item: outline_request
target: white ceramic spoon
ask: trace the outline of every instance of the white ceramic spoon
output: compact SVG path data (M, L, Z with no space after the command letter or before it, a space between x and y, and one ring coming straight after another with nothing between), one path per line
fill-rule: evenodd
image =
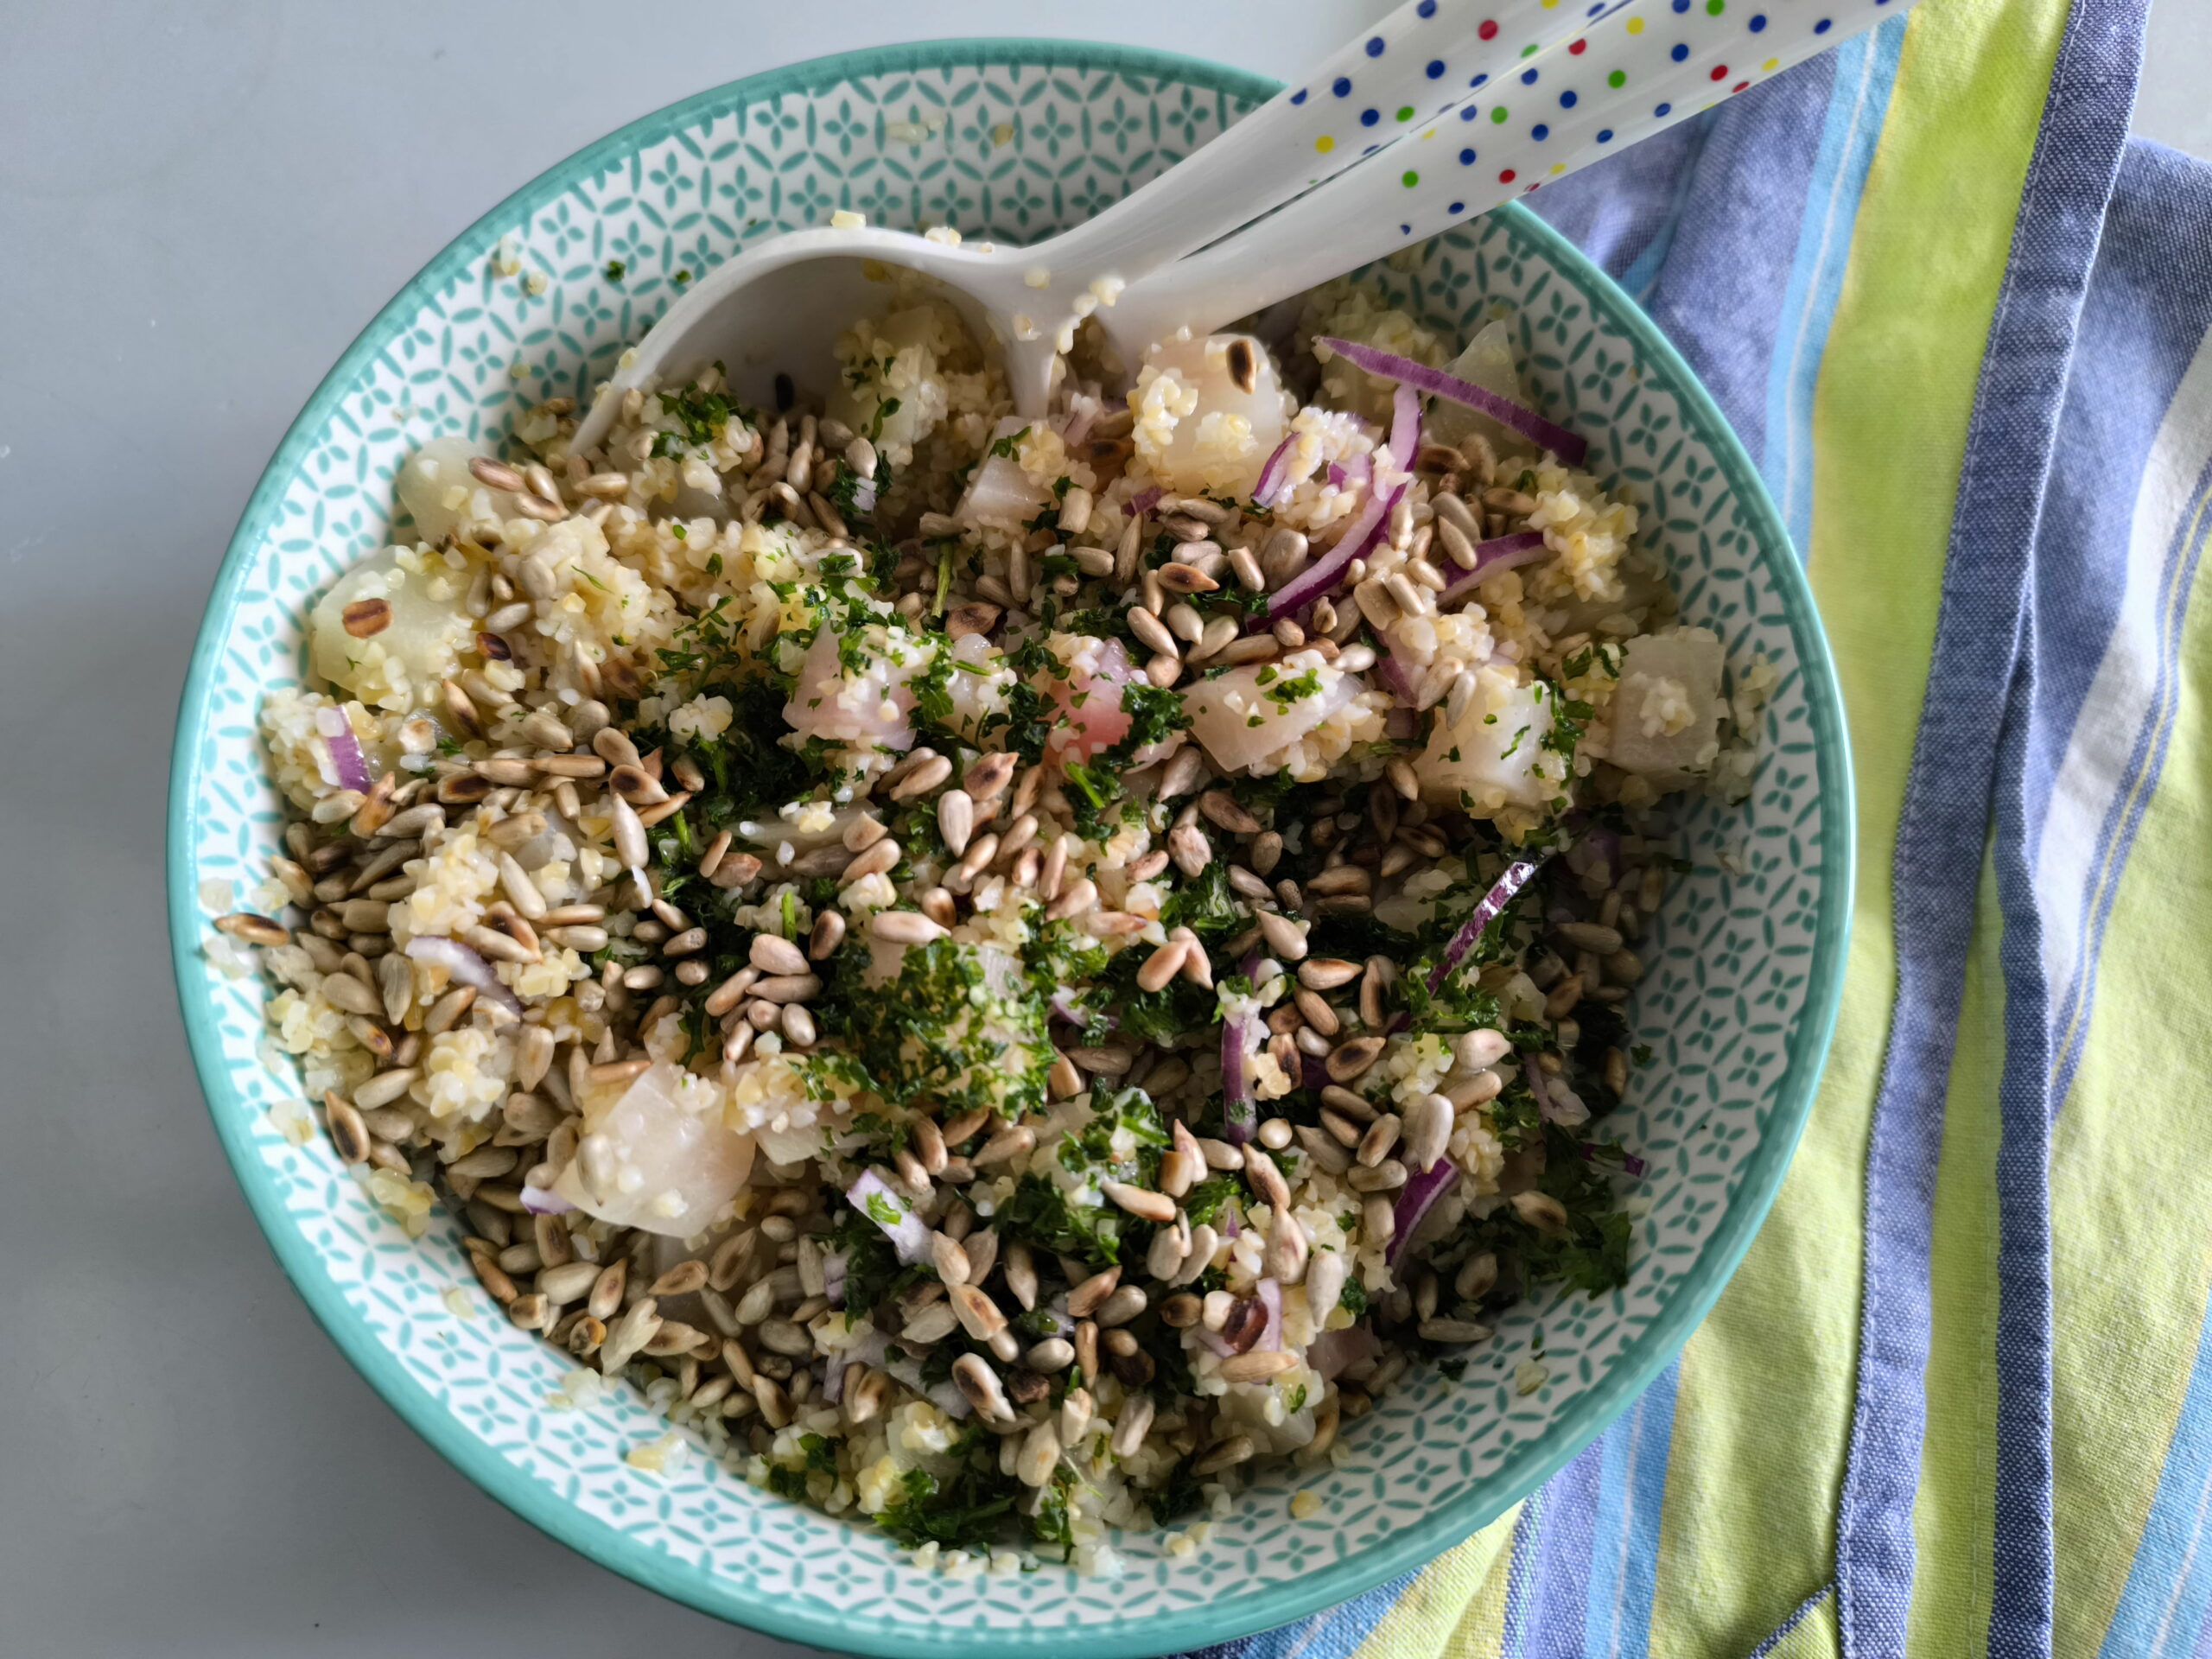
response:
M1016 408L1031 419L1045 412L1055 361L1081 319L1095 315L1126 364L1183 327L1198 336L1521 195L1703 110L1909 7L1914 0L1597 0L1576 10L1565 0L1415 0L1210 144L1095 218L1048 241L1020 250L871 227L814 229L775 236L727 261L670 308L601 391L575 440L578 451L595 447L630 387L682 378L715 361L745 398L769 405L779 373L802 396L818 399L830 389L831 343L854 318L880 309L880 264L906 267L935 278L975 331L1001 344Z
M871 264L900 265L938 279L979 337L1000 341L1016 404L1030 417L1045 412L1054 359L1078 322L1133 283L1333 177L1402 134L1444 115L1520 57L1541 53L1624 3L1614 0L1414 0L1339 51L1303 86L1285 91L1182 162L1091 219L1043 243L1020 249L873 227L812 229L777 235L745 249L694 284L652 327L588 412L575 442L579 451L596 446L631 386L683 378L717 360L742 397L768 405L774 376L788 372L798 392L821 397L836 369L830 346L854 319L881 308L882 288L868 276Z

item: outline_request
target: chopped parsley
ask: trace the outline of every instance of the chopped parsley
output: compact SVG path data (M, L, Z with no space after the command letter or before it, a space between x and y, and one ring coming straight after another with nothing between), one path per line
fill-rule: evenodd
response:
M1048 1049L1044 1001L1009 964L999 985L982 951L946 937L906 950L896 981L879 988L864 982L870 954L863 948L841 951L836 960L838 995L818 1006L826 1033L849 1045L849 1052L823 1056L820 1064L838 1066L855 1084L901 1107L926 1096L939 1101L947 1116L976 1104L1001 1110L1010 1118L1042 1106Z
M957 1449L965 1452L958 1470L943 1484L925 1469L909 1470L900 1478L899 1491L875 1519L899 1545L911 1549L932 1541L948 1548L973 1547L990 1541L999 1532L998 1519L1011 1510L1020 1489L1012 1478L997 1474L994 1446L988 1469L979 1469L971 1446L982 1431L976 1429L963 1436Z

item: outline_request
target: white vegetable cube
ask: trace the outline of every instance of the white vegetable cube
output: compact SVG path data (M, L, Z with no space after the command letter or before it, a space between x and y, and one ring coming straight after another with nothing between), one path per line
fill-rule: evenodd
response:
M459 652L474 648L474 623L462 608L471 579L468 571L452 571L435 555L424 569L410 572L401 561L419 563L413 554L389 549L349 570L315 607L309 617L310 664L315 673L372 704L396 709L429 704L443 678L457 671Z
M1265 775L1280 766L1285 750L1359 695L1357 678L1330 667L1318 653L1301 651L1275 664L1234 667L1216 677L1201 680L1186 692L1185 706L1193 734L1221 770Z
M725 1127L723 1094L715 1084L658 1060L612 1102L585 1102L585 1130L576 1159L556 1179L555 1191L601 1220L678 1238L702 1232L743 1185L754 1160L753 1141Z
M953 337L944 312L925 304L893 313L880 321L863 320L840 339L836 350L843 372L827 401L827 412L856 431L871 434L878 451L902 467L911 460L912 448L937 428L948 410L947 392L940 371L942 359Z
M1160 345L1150 353L1128 398L1137 420L1134 435L1137 450L1164 484L1173 488L1249 496L1270 454L1283 441L1291 412L1272 359L1262 342L1248 335L1220 334Z
M1624 649L1620 683L1613 702L1610 757L1613 763L1664 788L1679 787L1709 768L1717 753L1724 649L1719 637L1707 628L1688 627L1631 639Z
M414 520L418 540L435 544L463 524L481 518L504 519L515 514L516 495L489 490L473 476L468 462L482 452L463 437L448 435L428 442L403 464L395 480L396 494Z
M1565 759L1547 746L1555 725L1552 690L1541 683L1517 687L1495 671L1484 670L1484 683L1456 727L1439 718L1414 767L1425 797L1433 801L1461 806L1473 817L1491 816L1507 807L1547 807L1565 792Z
M931 650L910 635L875 624L865 624L854 634L840 634L824 620L802 663L793 694L784 709L785 719L798 734L849 746L904 751L912 746L913 734L908 717L917 700L910 682L925 664Z
M1052 504L1048 491L1030 477L1012 450L1032 424L1018 416L1002 417L993 429L991 445L956 507L955 516L965 524L1010 531L1021 529ZM1010 453L996 453L1002 444Z
M1510 331L1503 321L1492 321L1477 332L1460 355L1446 367L1448 373L1524 407L1535 406L1522 384ZM1425 423L1424 437L1432 442L1456 446L1477 433L1487 439L1499 454L1534 454L1537 446L1487 416L1443 398L1432 400Z

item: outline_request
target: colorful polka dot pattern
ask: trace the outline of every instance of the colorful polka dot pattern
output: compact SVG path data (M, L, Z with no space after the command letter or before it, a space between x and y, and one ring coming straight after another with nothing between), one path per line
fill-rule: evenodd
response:
M1325 245L1334 271L1355 267L1528 192L1739 92L1910 6L1906 0L1420 0L1346 49L1360 61L1337 61L1287 100L1314 119L1299 143L1309 162L1337 175L1211 250L1274 270L1302 263ZM1400 96L1415 85L1450 89L1444 102ZM1337 170L1383 148L1395 152L1376 168Z
M1154 186L1154 234L1166 242L1198 214L1210 228L1221 226L1224 203L1247 227L1217 241L1209 253L1235 248L1254 268L1283 271L1325 255L1330 274L1351 269L1523 194L1730 96L1912 3L1906 0L1416 0L1349 43L1311 77L1228 130L1209 147L1213 165L1193 170L1181 190L1173 173ZM1387 149L1398 152L1369 168L1358 163Z
M1393 168L1399 191L1417 191L1427 179L1436 202L1433 210L1374 186L1376 213L1410 237L1433 234L1450 219L1529 192L1613 149L1736 93L1904 8L1897 0L1802 0L1789 11L1756 9L1738 0L1637 0L1595 5L1567 29L1543 29L1566 10L1553 0L1514 8L1490 0L1464 8L1424 2L1391 21L1479 16L1460 102L1436 112L1488 130L1486 138L1453 147L1446 167ZM1493 84L1501 47L1514 71L1486 102L1478 95ZM1404 140L1416 145L1435 139L1441 128L1432 127ZM1387 35L1376 35L1365 49L1378 60ZM1328 134L1315 140L1326 154Z
M1351 43L1303 84L1243 124L1280 122L1294 132L1294 144L1319 171L1313 183L1370 152L1369 140L1387 143L1421 120L1441 118L1497 73L1501 45L1518 58L1532 58L1573 39L1631 0L1421 0L1394 13L1372 32Z

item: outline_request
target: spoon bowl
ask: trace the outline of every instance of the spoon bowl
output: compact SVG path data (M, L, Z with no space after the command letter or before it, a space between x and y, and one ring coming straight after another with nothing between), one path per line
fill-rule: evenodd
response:
M873 313L889 265L922 273L960 313L975 338L998 351L1017 410L1032 421L1046 413L1058 364L1083 319L1095 316L1120 363L1133 368L1150 346L1183 329L1202 335L1354 267L1438 233L1675 123L1860 31L1913 0L1780 0L1743 26L1718 4L1694 11L1677 0L1599 0L1580 14L1551 0L1412 0L1293 87L1096 217L1028 248L965 244L952 232L906 232L855 225L791 232L752 246L685 292L624 360L580 423L575 450L596 448L628 391L689 377L712 363L756 407L785 407L775 382L820 395L835 367L830 346L853 317ZM1535 119L1518 94L1541 84Z

